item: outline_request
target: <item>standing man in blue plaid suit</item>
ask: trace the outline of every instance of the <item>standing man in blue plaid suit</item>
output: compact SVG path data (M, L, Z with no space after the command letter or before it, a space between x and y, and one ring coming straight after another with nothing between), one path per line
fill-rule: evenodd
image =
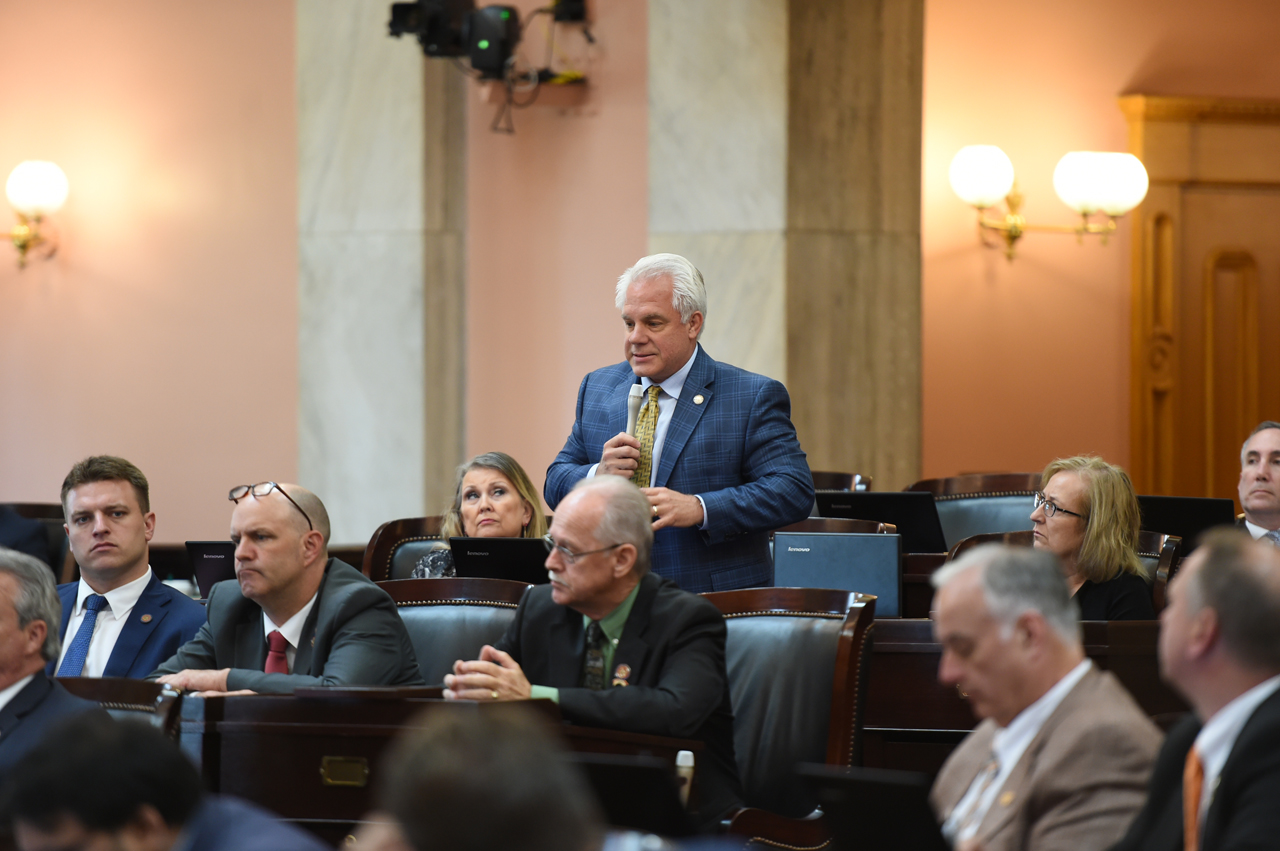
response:
M565 445L548 470L544 494L553 509L580 478L611 474L633 479L647 496L654 514L653 570L694 593L772 584L772 566L766 533L807 517L814 498L811 474L791 420L789 394L780 382L713 360L698 344L706 313L706 293L702 275L686 258L668 253L644 257L619 278L615 298L625 327L625 362L593 371L581 381L574 425ZM628 400L634 384L643 392L634 436L628 433Z

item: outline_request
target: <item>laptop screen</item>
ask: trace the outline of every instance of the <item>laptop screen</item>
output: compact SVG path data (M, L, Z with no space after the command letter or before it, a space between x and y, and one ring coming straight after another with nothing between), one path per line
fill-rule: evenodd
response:
M229 539L219 541L186 541L185 545L192 572L202 599L207 599L213 585L219 582L235 578L235 546Z
M827 588L877 595L876 617L896 617L900 615L900 539L899 535L789 532L779 532L774 536L774 586L782 587Z
M902 540L902 551L908 553L939 553L947 550L933 495L927 492L860 492L818 491L816 495L820 516L826 517L871 520L894 524Z
M450 543L457 577L506 579L534 584L546 584L549 580L545 564L548 554L545 543L538 538L452 537Z

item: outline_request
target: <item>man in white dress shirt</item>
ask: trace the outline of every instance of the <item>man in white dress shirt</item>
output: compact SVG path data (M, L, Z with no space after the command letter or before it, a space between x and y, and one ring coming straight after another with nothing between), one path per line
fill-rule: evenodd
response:
M1152 773L1148 801L1117 849L1124 851L1166 851L1273 848L1280 844L1280 689L1280 551L1266 543L1252 541L1236 529L1211 530L1169 584L1169 603L1163 613L1159 652L1162 676L1187 699L1194 711L1170 731Z
M1266 538L1276 546L1280 546L1280 422L1264 421L1258 425L1241 448L1241 474L1238 487L1239 499L1244 511L1243 525L1254 539Z
M976 549L935 573L934 627L942 652L939 681L957 687L983 721L946 760L930 796L945 835L959 849L1028 849L1103 849L1118 839L1141 806L1147 777L1160 741L1160 733L1112 674L1097 670L1082 652L1078 612L1055 556L1044 551L993 545Z
M143 678L195 635L206 619L203 606L162 583L149 566L149 543L155 531L156 515L150 508L148 480L139 468L121 457L92 456L76 464L63 481L61 496L70 548L80 568L80 581L60 586L62 651L56 663L49 666L47 673L63 677L74 676Z

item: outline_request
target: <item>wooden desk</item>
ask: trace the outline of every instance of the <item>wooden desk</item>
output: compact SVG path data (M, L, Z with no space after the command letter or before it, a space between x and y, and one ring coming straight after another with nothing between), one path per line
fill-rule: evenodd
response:
M935 776L949 753L977 723L968 705L955 688L942 685L936 678L942 649L933 639L931 622L926 619L885 619L876 619L864 718L864 765L919 771ZM1159 621L1082 622L1085 653L1102 669L1111 671L1133 695L1144 711L1166 730L1187 708L1186 704L1159 679L1156 651Z
M419 725L425 712L485 712L500 704L439 700L440 688L407 689L306 689L293 696L184 697L178 731L181 747L198 765L207 789L247 799L309 829L336 846L372 807L371 789L378 781L381 755L396 736ZM674 765L678 750L702 751L702 742L567 725L558 727L569 749L580 752L654 756ZM559 723L559 708L552 701L532 701L527 705ZM692 794L697 794L696 774Z

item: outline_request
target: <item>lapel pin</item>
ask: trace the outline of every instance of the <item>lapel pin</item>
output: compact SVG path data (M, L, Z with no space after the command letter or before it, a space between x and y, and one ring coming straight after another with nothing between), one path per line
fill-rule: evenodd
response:
M695 405L699 405L703 403L704 399L703 395L699 394L693 397L693 401Z
M1005 791L1000 797L999 802L1001 806L1009 806L1013 801L1015 796L1013 791Z
M151 622L152 618L152 614L143 614L140 619L141 623L145 624Z
M621 685L625 686L631 674L631 668L627 663L622 663L616 666L612 684L615 686Z

